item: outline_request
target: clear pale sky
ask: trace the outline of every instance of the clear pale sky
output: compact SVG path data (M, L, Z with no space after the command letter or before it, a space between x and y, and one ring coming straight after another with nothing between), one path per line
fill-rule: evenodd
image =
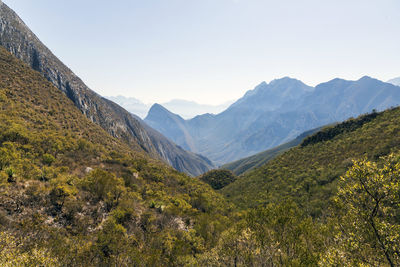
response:
M123 95L137 98L147 102L163 102L176 98L194 100L201 103L216 104L241 97L245 92L261 82L287 76L297 78L312 86L334 78L357 79L365 75L385 80L400 76L400 0L394 0L228 0L116 0L112 1L92 0L2 0L16 11L41 40L91 88L102 95Z

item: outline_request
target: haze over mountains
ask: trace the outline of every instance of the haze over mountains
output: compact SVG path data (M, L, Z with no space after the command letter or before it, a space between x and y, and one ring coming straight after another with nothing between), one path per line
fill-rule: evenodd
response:
M400 77L396 78L395 78L388 81L386 82L390 83L394 85L400 86Z
M4 46L8 51L40 73L57 87L72 100L78 109L92 121L99 125L110 134L115 137L123 140L136 150L143 150L153 157L163 160L178 170L193 175L198 175L208 170L213 167L212 163L207 159L203 157L184 150L153 129L144 124L139 118L134 116L118 105L102 97L87 87L81 79L77 76L54 55L35 35L18 16L18 15L5 4L0 4L0 45Z
M160 104L165 107L169 110L175 113L180 115L183 119L190 119L198 115L209 113L216 114L224 110L235 101L228 101L222 104L218 105L212 105L200 104L194 101L190 101L181 99L173 99L173 100ZM106 98L120 105L130 112L140 117L141 118L145 118L152 105L150 104L146 104L141 101L137 99L132 97L118 96L106 96Z
M335 122L339 122L351 117L370 112L374 109L381 110L398 105L400 101L400 87L365 76L356 81L349 81L338 78L318 85L314 88L309 86L298 80L287 77L275 80L269 83L263 82L254 89L249 91L226 110L216 115L205 114L194 118L190 120L186 120L157 104L151 108L144 121L184 148L206 156L218 164L230 162L276 146L293 139L304 131Z
M15 13L0 1L0 266L317 266L400 266L400 107L388 108L400 104L400 89L396 78L386 83L366 76L356 81L336 79L311 87L298 80L287 77L262 83L218 114L205 114L186 119L174 113L178 107L180 114L206 109L192 102L177 100L164 105L152 104L144 123L141 118L91 90L44 46ZM214 163L199 154L186 151L182 147L211 157L217 164L273 147L263 152L223 165L221 169L208 170L214 167ZM119 97L128 106L140 111L141 101ZM157 3L151 3L152 14L156 14ZM44 23L55 22L44 15ZM74 54L81 50L70 48ZM106 24L113 20L107 16ZM344 119L361 114L356 118Z
M203 156L208 157L218 165L245 157L289 141L305 131L319 126L342 120L376 109L381 110L399 103L399 88L367 77L354 82L337 79L313 88L297 80L288 77L261 84L246 94L224 111L218 114L205 114L186 120L155 104L150 110L145 120L149 127L138 117L133 115L118 105L100 96L91 90L69 69L51 53L12 10L3 4L0 10L1 14L0 25L1 29L0 44L13 54L41 73L69 97L88 118L99 125L113 136L125 140L132 148L145 151L152 156L163 160L178 170L194 175L198 175L212 168L214 164ZM177 103L186 111L188 106L196 106L192 103ZM170 108L177 105L176 101L168 104ZM140 102L136 102L140 107Z

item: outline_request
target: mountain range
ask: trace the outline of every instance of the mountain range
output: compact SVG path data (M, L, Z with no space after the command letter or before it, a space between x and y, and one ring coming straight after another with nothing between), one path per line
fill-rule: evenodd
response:
M218 115L205 114L186 120L158 104L153 105L146 119L191 150L203 150L221 158L232 158L295 137L291 141L250 157L225 165L238 175L223 169L212 170L194 178L172 168L167 163L194 176L212 165L206 158L184 150L145 123L137 116L92 91L45 47L10 9L0 1L0 266L297 266L400 266L400 107L377 111L398 103L400 87L367 77L354 81L337 79L312 87L288 77L261 84ZM298 131L316 124L326 125L296 135ZM330 121L339 121L359 113L363 115L337 123L325 124Z
M326 127L304 139L300 145L296 146L261 165L243 173L239 179L222 189L223 193L232 201L238 205L244 207L255 206L261 203L268 203L281 200L282 198L291 196L298 203L313 214L321 214L328 205L328 200L336 191L338 180L353 164L352 159L368 159L376 162L380 157L400 152L400 136L396 133L400 132L400 107L379 112L375 112L331 126Z
M226 170L230 170L236 175L241 175L246 173L254 169L262 166L271 160L287 151L292 148L297 146L302 143L304 139L313 134L320 131L325 127L320 127L315 129L310 130L303 133L294 139L288 142L283 144L267 150L245 158L240 159L236 161L222 165L220 169Z
M139 118L134 116L123 108L115 103L100 96L85 85L83 81L58 59L35 35L18 16L16 13L3 3L0 7L0 45L4 47L15 56L23 61L41 74L63 92L77 107L84 115L92 121L100 126L113 136L124 141L136 150L142 150L155 158L161 159L171 165L178 170L193 175L198 175L212 168L213 164L209 160L202 156L184 150L155 130L150 128Z
M185 120L158 104L153 105L144 121L187 150L204 155L219 165L246 157L290 141L305 131L352 117L375 110L382 110L400 104L400 87L366 76L356 81L350 81L337 78L327 82L311 87L298 80L287 77L271 81L270 83L263 82L254 89L249 91L241 98L224 111L216 115L210 114L201 115L189 120Z
M209 113L216 114L221 112L227 108L234 101L229 101L225 103L218 105L212 105L200 104L194 101L190 101L181 99L174 99L172 100L161 104L161 105L185 119L189 119L194 117L198 115ZM148 112L152 105L143 103L143 102L137 99L132 97L116 96L106 96L106 98L120 105L130 112L140 117L141 118L145 118Z
M400 77L396 78L395 78L388 81L387 82L397 86L400 86Z

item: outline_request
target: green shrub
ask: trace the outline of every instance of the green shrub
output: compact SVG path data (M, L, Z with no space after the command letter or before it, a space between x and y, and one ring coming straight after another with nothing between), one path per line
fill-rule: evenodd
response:
M227 170L221 169L219 170L212 170L204 174L200 177L200 180L210 185L213 189L218 190L223 188L236 180L236 177L231 171Z

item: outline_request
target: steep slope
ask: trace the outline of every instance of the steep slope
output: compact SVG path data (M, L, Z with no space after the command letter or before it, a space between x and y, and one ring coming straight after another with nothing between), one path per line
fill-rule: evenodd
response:
M6 4L1 4L0 9L0 45L4 47L18 58L24 61L35 70L43 74L43 76L51 82L73 101L76 106L92 121L99 125L113 136L123 140L136 150L144 150L153 157L161 159L171 164L177 169L181 171L185 171L193 175L198 175L213 167L201 157L188 153L161 135L146 130L142 122L138 120L125 110L118 105L110 101L103 98L90 89L67 67L56 57L52 53L30 30L18 16ZM178 168L183 164L177 165L173 165L177 162L185 162L186 169Z
M187 129L186 121L178 115L172 113L162 106L158 104L154 104L150 109L147 116L146 115L145 121L149 126L153 127L157 127L157 131L168 133L167 137L172 140L176 140L177 143L181 144L182 147L187 150L194 151L195 149L193 141ZM159 124L159 122L163 122L163 124Z
M284 141L288 141L294 138L300 133L310 129L335 122L339 122L351 117L355 117L365 113L370 112L374 109L381 111L390 107L396 106L400 104L400 88L390 84L368 77L364 77L356 81L348 81L341 79L337 79L318 85L313 93L306 95L298 101L291 103L289 102L286 107L280 109L272 113L270 112L261 115L238 140L235 140L236 143L242 141L246 147L253 149L260 147L272 147L277 145Z
M224 225L229 225L226 201L207 185L173 169L160 161L154 160L143 152L135 152L124 142L111 136L99 126L87 119L66 96L43 77L0 47L0 249L12 252L0 261L8 266L176 266L214 245ZM212 224L219 226L211 231L207 226Z
M303 96L308 92L311 92L315 89L311 87L296 79L294 79L287 77L282 78L273 80L269 84L263 82L252 90L248 91L245 95L229 107L232 109L237 108L235 109L247 110L270 111L275 110L279 108L284 104L289 101L298 99Z
M223 193L232 201L243 207L255 206L259 204L280 201L286 198L294 199L306 212L315 215L321 214L328 203L330 198L336 191L337 180L352 164L352 160L367 158L373 161L392 152L398 152L400 148L400 108L396 108L380 113L374 113L350 120L332 127L325 128L321 131L305 139L301 146L293 148L263 165L241 176L233 183L222 189Z
M169 131L171 129L185 127L182 132L189 133L193 144L189 147L191 151L204 155L219 164L250 155L263 150L263 148L259 148L255 150L251 150L244 146L241 142L235 143L238 136L246 132L248 128L262 113L275 110L288 101L297 99L313 90L314 89L297 80L286 77L281 79L275 80L268 84L264 82L259 85L253 90L249 91L240 99L223 112L217 115L207 114L197 116L191 120L187 120L185 124L181 123L166 127L165 120L158 120L145 118L153 127L183 147L189 138L184 136L179 136ZM165 112L171 116L170 122L174 120L171 118L177 115L169 112Z
M243 158L280 145L292 140L302 133L311 129L337 122L369 112L374 109L381 110L400 104L400 87L368 77L364 77L356 81L349 81L341 79L335 79L312 88L295 79L285 78L275 80L268 84L263 82L253 90L247 92L244 96L222 113L216 115L206 114L183 122L182 120L177 123L172 119L175 115L165 111L165 116L170 116L168 128L165 124L165 117L160 120L152 119L151 125L174 141L197 153L204 155L220 165ZM171 133L171 129L184 128L179 132ZM184 143L189 139L194 145L188 146ZM190 138L183 136L183 132L189 133Z
M236 175L240 175L245 173L253 169L258 168L279 155L292 148L299 145L305 138L321 130L323 128L318 128L305 132L297 137L291 141L276 147L257 154L231 163L225 164L220 168L225 169L232 171Z

